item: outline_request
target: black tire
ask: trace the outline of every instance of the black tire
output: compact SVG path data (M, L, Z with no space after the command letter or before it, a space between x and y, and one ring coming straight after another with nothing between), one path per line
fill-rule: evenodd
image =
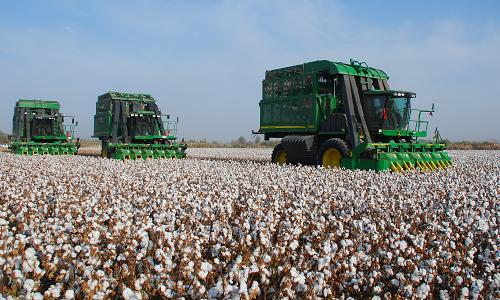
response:
M108 150L108 146L109 142L108 140L101 140L101 157L104 158L110 158L110 153L106 150Z
M349 148L344 140L337 138L333 138L324 142L321 146L318 153L317 160L317 165L323 166L323 159L325 154L328 150L333 149L337 150L340 154L341 158L345 158L349 156Z
M272 155L272 159L271 157L272 163L279 164L285 164L289 163L289 160L288 160L286 151L283 146L282 144L278 144L273 150ZM281 159L283 158L279 156L284 154L281 153L284 153L286 160L285 162L277 160Z

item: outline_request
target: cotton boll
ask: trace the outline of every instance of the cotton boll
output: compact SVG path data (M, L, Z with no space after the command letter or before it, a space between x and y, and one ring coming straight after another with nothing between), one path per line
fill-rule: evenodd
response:
M206 262L202 262L201 266L201 270L199 271L198 275L200 278L205 279L208 274L212 269L212 265L210 263Z
M24 282L23 287L27 292L28 293L29 293L33 290L35 286L35 282L31 279L28 279Z
M72 290L66 290L65 294L64 292L64 297L66 300L70 300L75 298L75 292Z

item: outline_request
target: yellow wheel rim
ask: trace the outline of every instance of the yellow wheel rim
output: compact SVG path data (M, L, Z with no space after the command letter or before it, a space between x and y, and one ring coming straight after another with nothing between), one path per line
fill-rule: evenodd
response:
M282 165L282 164L286 164L288 162L287 153L283 150L279 150L276 156L276 163Z
M340 163L342 156L340 152L336 149L332 148L327 150L326 150L324 154L323 155L322 162L324 167L340 167Z

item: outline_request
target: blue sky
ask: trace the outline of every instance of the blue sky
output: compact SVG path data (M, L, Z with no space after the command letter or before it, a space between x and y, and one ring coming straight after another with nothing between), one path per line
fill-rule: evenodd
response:
M500 110L499 96L494 92L500 78L500 1L200 1L16 1L2 0L0 6L0 130L10 133L13 107L17 98L60 99L65 114L75 114L79 122L78 136L91 137L96 97L109 90L150 93L159 100L162 111L180 116L179 135L186 138L206 138L210 140L228 141L241 135L250 138L250 131L258 128L261 81L266 70L319 59L348 62L351 57L388 72L392 88L415 91L417 95L415 106L428 107L434 102L437 110L431 120L431 129L438 126L443 136L455 140L500 140L498 114Z

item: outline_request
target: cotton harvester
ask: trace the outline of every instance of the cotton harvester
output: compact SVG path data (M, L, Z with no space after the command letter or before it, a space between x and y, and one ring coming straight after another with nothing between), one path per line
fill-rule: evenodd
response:
M172 122L169 115L162 115L153 97L146 94L135 94L115 92L109 92L98 97L94 119L94 137L100 139L102 144L101 153L102 157L112 158L124 160L129 159L166 158L184 158L186 155L185 151L187 147L185 143L176 143L177 120ZM161 120L164 116L166 121Z
M9 147L12 153L24 155L46 154L57 155L73 155L77 154L79 146L79 141L74 139L74 130L78 123L75 124L74 116L66 116L60 113L60 104L56 101L34 100L21 99L16 102L13 119L13 132L10 140ZM71 124L64 124L65 118L71 118Z
M263 95L260 104L260 128L257 134L264 134L265 141L271 138L282 138L272 153L272 161L279 164L290 163L316 164L328 167L343 167L349 169L391 170L396 172L417 169L424 171L447 168L452 165L450 156L445 151L445 145L439 141L433 142L425 142L420 139L427 136L428 121L424 120L424 115L434 111L434 107L429 110L413 109L410 104L416 95L412 92L389 89L387 73L353 60L348 64L323 60L267 71L263 83Z

